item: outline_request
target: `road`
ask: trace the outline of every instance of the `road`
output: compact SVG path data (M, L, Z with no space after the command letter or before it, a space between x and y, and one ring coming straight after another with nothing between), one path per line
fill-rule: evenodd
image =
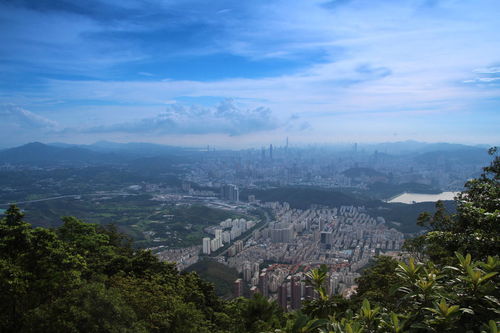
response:
M75 194L58 196L40 199L31 200L23 201L19 201L7 203L4 203L0 204L0 206L7 206L13 204L23 204L53 200L61 199L66 198L75 198L75 199L85 195L86 196L91 196L112 195L137 195L135 194L126 193L120 192L99 192L101 193L81 194Z

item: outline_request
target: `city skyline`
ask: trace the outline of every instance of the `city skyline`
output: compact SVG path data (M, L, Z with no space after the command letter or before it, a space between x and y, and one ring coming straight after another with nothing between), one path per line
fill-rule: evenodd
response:
M150 142L170 145L193 146L213 145L223 148L248 148L280 143L289 136L294 144L327 143L418 141L494 145L499 143L500 103L500 21L500 6L494 1L459 2L450 0L418 1L313 1L305 3L273 2L236 3L227 1L205 2L193 0L164 3L160 1L93 1L85 6L75 1L15 1L0 4L1 77L0 82L0 140L4 148L34 141L48 142L91 143L101 140L121 142Z

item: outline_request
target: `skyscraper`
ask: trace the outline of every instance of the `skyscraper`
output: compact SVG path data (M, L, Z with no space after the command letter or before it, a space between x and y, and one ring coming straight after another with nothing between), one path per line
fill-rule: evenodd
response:
M294 238L293 224L281 223L271 223L270 225L271 241L274 243L287 243L293 240Z
M243 241L239 240L235 242L235 248L237 253L241 252L243 249L243 245L244 247Z
M236 185L230 184L226 184L221 187L221 199L222 199L234 202L238 202L239 200L239 189Z
M267 274L264 272L259 275L259 283L258 287L262 295L266 298L269 296L268 279Z
M210 254L211 252L211 241L209 237L204 237L202 241L203 243L203 254Z
M243 268L243 274L244 280L248 282L251 281L252 277L252 268L250 262L245 262Z
M286 311L287 309L287 304L288 292L287 283L282 283L278 288L278 303L283 310Z
M223 230L219 229L215 229L215 236L214 240L216 240L217 244L217 248L219 248L223 246L222 234Z
M241 278L240 278L236 280L235 281L233 285L234 289L233 288L234 297L242 297L243 295L243 282Z
M302 290L301 280L299 276L293 276L291 281L291 305L292 309L296 310L300 309L301 306Z

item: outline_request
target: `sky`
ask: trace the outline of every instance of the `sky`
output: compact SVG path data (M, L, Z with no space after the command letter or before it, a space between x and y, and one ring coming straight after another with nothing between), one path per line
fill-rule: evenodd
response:
M68 0L0 0L0 148L36 141L46 142L89 143L103 140L121 142L150 142L174 145L199 146L211 145L227 148L257 147L271 143L281 145L288 136L291 144L312 143L386 142L409 140L495 145L500 143L500 4L497 0L373 0L285 1L279 0L225 1L187 0L183 1L137 0L78 1Z

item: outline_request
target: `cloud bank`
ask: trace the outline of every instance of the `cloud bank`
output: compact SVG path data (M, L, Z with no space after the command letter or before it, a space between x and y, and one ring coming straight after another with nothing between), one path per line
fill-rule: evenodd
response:
M153 135L174 134L210 134L214 133L235 136L276 129L280 126L277 121L272 117L272 113L269 108L259 107L252 109L241 108L232 99L226 99L215 107L205 107L194 105L188 106L177 104L167 106L165 111L154 117L145 118L132 122L122 123L105 126L101 126L85 129L82 131L89 133L124 132L129 133L141 133Z

